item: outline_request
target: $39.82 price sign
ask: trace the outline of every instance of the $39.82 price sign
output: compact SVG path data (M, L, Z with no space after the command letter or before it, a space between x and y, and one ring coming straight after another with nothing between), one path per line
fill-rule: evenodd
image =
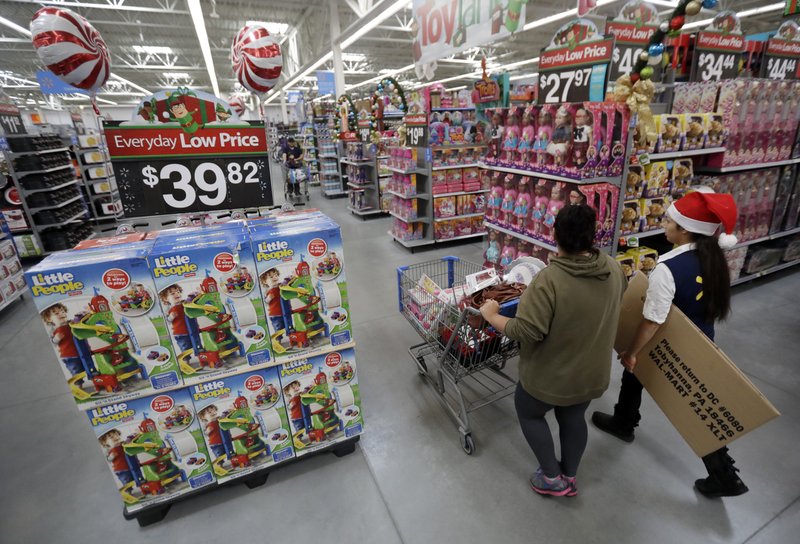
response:
M541 52L539 64L540 70L538 104L548 104L568 102L597 101L604 101L609 71L609 65L613 56L614 39L605 39L577 45L571 49L567 47Z

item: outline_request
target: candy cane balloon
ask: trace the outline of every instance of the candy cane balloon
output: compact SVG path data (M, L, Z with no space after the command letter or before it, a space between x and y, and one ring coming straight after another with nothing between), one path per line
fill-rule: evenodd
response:
M83 17L67 9L52 7L42 7L33 17L30 24L33 45L39 57L48 69L66 83L93 93L105 84L110 74L110 60L106 44L96 29Z
M240 83L246 88L255 93L262 94L267 92L275 86L281 73L283 64L280 46L275 37L271 36L266 28L260 25L249 25L242 28L233 41L231 49L231 59L234 71Z
M229 102L228 101L229 105L240 118L244 114L246 109L244 103L238 98L232 98Z

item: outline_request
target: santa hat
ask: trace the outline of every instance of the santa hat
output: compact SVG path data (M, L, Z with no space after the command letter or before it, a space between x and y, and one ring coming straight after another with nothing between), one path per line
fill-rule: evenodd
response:
M737 238L731 234L736 223L738 214L734 198L729 194L719 194L711 192L697 192L689 193L672 204L666 211L670 218L687 231L706 236L714 236L721 229L718 241L720 246L725 249L732 247L737 243Z

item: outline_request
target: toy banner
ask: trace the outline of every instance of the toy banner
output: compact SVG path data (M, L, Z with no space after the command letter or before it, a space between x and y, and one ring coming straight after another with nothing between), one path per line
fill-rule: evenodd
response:
M781 25L776 35L768 40L764 58L761 63L762 69L761 77L780 80L793 79L800 79L800 25L793 21L787 21Z
M609 81L615 81L622 75L631 73L641 53L646 51L651 37L657 29L660 21L656 8L650 4L639 0L631 0L624 5L615 19L606 23L606 33L615 37L615 42L612 63L610 67Z
M695 50L690 77L690 81L694 82L717 81L724 79L733 79L738 75L740 54L744 53L745 39L742 33L739 19L735 12L727 10L719 13L715 16L711 24L711 30L702 31L697 34L695 45Z
M273 201L267 156L266 132L263 122L244 122L226 102L209 94L180 88L173 92L161 91L140 101L134 120L128 121L103 121L108 150L115 173L125 216L130 217L220 210L272 205Z
M477 0L413 0L413 18L412 31L414 35L412 48L415 64L423 65L476 46L505 39L525 25L526 5L529 0L496 0L488 2Z
M606 37L599 33L595 24L587 19L576 19L562 26L545 49L540 53L539 68L539 87L538 104L589 101L604 101L609 65L613 57L614 37Z

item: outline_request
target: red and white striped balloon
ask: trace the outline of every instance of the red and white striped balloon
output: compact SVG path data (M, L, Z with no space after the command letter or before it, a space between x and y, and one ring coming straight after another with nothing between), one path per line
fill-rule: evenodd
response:
M229 105L239 117L242 117L245 112L246 108L243 102L238 98L232 98L228 103Z
M275 86L282 71L283 63L280 46L276 38L270 35L267 29L261 25L250 25L242 28L233 41L231 49L231 60L234 71L240 83L246 88L255 93L262 94L267 92Z
M110 74L110 59L106 44L96 29L83 17L67 9L52 7L42 7L33 17L30 24L33 45L39 57L48 69L65 82L79 88L94 92L105 84Z

